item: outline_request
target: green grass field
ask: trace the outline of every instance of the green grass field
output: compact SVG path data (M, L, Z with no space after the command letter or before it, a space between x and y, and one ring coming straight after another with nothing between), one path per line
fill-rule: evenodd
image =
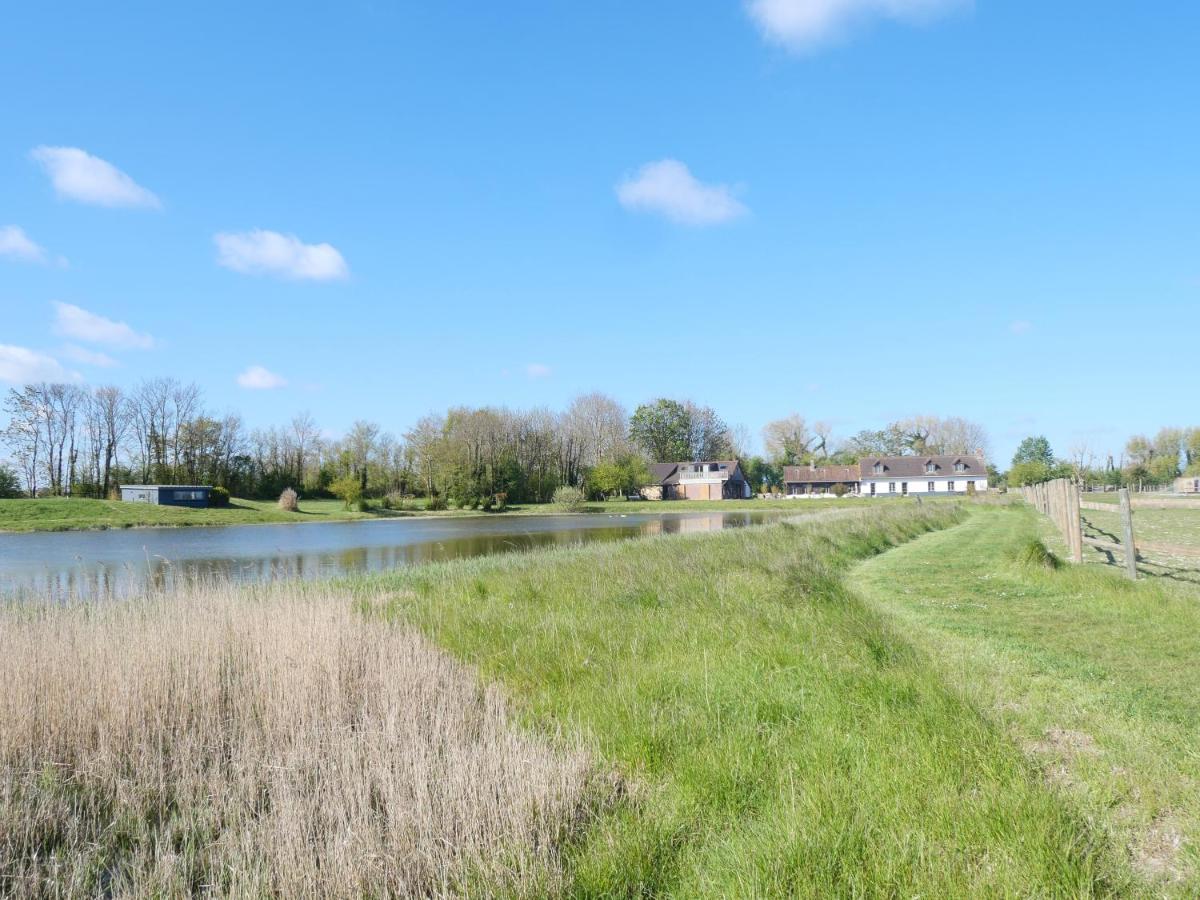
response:
M366 591L384 585L395 597L374 614L416 623L438 643L504 687L536 733L579 735L600 764L620 774L624 798L598 816L564 851L565 894L578 897L1087 896L1133 893L1134 874L1104 828L1072 796L1050 787L1022 747L891 621L891 614L859 600L842 582L854 563L963 519L956 506L928 504L921 510L889 504L864 513L708 535L652 538L625 544L433 565L366 581ZM969 520L986 526L999 520L986 510ZM964 556L968 584L977 571ZM959 528L937 535L952 544Z
M1139 570L1149 575L1200 583L1200 504L1189 506L1181 504L1177 507L1159 508L1135 506L1133 510L1135 541L1141 548L1143 559L1139 564ZM1081 510L1085 535L1120 544L1122 532L1120 515L1114 501L1112 510ZM1085 562L1120 565L1123 559L1090 546L1085 548ZM1084 494L1084 500L1095 502L1094 498L1102 495Z
M1149 577L1134 584L1097 566L1047 568L1017 561L1032 540L1049 531L1031 509L978 509L964 525L923 538L864 564L851 577L851 587L936 662L945 683L1020 747L1040 772L1046 789L1075 805L1097 835L1106 835L1137 879L1133 894L1184 896L1200 895L1200 757L1200 701L1196 692L1200 672L1200 590L1170 579ZM1152 521L1151 513L1178 514L1154 510L1134 513Z
M414 501L414 510L384 510L374 503L368 512L349 511L339 500L301 500L299 513L282 511L274 501L235 499L225 508L193 509L78 498L0 500L0 531L55 531L111 528L234 525L270 523L293 523L409 517L421 515L454 516L483 515L529 515L579 513L641 513L654 514L703 511L784 510L803 513L864 502L860 500L804 502L782 500L635 502L621 500L589 503L579 510L570 510L554 504L513 505L501 513L454 509L431 512L424 509L422 500Z

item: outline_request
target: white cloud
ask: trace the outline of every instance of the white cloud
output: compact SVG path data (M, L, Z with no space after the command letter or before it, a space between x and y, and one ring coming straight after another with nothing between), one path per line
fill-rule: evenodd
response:
M551 367L547 365L539 363L530 363L525 366L525 371L528 377L533 378L544 378L549 377L552 373Z
M45 264L50 260L46 250L28 237L22 228L14 225L0 227L0 256L18 261Z
M749 210L734 197L730 187L722 184L706 185L695 178L685 164L673 159L664 159L643 165L634 176L626 179L617 186L617 196L623 207L634 211L658 213L677 223L692 225L710 225L725 222L743 215Z
M73 382L81 380L79 373L65 369L57 360L52 357L20 346L0 344L0 381L18 385L45 381L52 382Z
M104 368L111 368L119 365L118 361L104 353L91 350L72 344L66 344L61 349L62 355L75 362L86 365Z
M259 229L241 233L217 233L214 238L218 251L218 264L235 271L251 274L267 274L290 279L323 281L346 278L350 271L341 253L329 243L306 244L294 235Z
M281 388L287 385L286 379L260 365L252 365L237 376L237 383L244 388L258 390L265 390Z
M1009 327L1010 332L1015 335L1023 335L1032 331L1033 327L1032 323L1026 320L1018 320L1011 323Z
M93 313L71 304L56 301L54 305L56 312L54 328L55 333L61 336L92 343L127 349L148 349L154 346L154 340L150 335L137 332L126 323L114 321Z
M89 204L112 207L132 207L159 208L161 204L157 196L111 164L78 148L40 146L31 150L31 158L40 163L50 177L55 190L60 196Z
M909 22L924 22L957 7L970 4L970 0L747 0L747 12L768 39L798 51L804 51L829 40L843 36L850 29L874 17Z

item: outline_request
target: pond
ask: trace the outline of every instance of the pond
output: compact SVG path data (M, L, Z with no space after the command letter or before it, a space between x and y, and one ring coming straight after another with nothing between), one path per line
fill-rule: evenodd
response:
M759 524L780 516L776 512L740 512L607 515L603 514L399 519L293 525L262 525L0 534L0 594L48 598L125 596L145 590L169 588L197 579L217 578L243 582L290 578L312 579L383 570L427 562L651 535L710 531Z

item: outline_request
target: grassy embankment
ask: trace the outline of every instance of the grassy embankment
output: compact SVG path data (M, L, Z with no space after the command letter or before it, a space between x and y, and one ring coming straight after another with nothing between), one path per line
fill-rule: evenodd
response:
M1046 789L1020 750L944 683L929 660L844 588L840 578L852 563L956 520L953 507L926 505L922 511L891 505L833 520L682 538L663 538L513 559L483 559L406 571L378 580L396 593L386 614L412 623L517 697L531 727L580 734L593 758L615 768L630 784L627 799L608 810L564 850L567 892L574 896L1087 896L1121 891L1128 876L1120 861L1065 797Z
M0 870L92 889L110 879L153 874L163 884L230 892L243 884L287 893L294 876L355 896L402 883L450 893L481 880L504 892L541 896L1087 896L1132 893L1137 883L1085 798L1048 786L1016 743L930 658L880 612L848 591L843 579L854 563L963 519L955 505L882 505L809 522L438 564L344 584L362 618L347 617L348 602L321 588L287 587L300 601L247 603L236 595L209 613L195 603L112 605L98 614L54 609L20 622L19 610L0 611L0 678L17 686L0 709ZM500 702L411 635L412 624L509 696L522 725L518 732L485 704ZM1011 513L984 510L962 525L909 546L947 539Z
M1096 834L1107 834L1138 878L1137 895L1197 896L1200 892L1200 707L1200 590L1167 578L1145 578L1134 584L1123 579L1118 568L1037 565L1037 537L1055 544L1050 527L1027 508L981 509L961 527L925 537L862 565L851 578L851 587L936 660L947 684L967 698L1035 760L1052 791L1080 807ZM1148 534L1159 516L1196 515L1172 510L1137 510L1134 517Z
M643 513L654 514L703 511L778 510L807 511L864 502L860 501L792 501L780 500L645 502L613 501L589 503L579 510L571 510L556 504L531 504L511 506L502 513L485 513L478 510L456 510L426 511L421 500L413 501L414 508L406 510L384 510L376 504L367 512L347 509L341 500L301 500L299 513L281 510L275 501L234 499L229 507L196 509L78 498L0 500L0 531L54 531L140 527L200 526L320 522L420 516L521 515L580 513Z

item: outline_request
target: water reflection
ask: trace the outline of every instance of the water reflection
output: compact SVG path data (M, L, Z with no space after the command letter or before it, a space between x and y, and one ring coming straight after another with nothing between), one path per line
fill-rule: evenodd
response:
M774 516L768 512L692 513L423 519L309 524L0 535L0 594L49 598L122 596L148 588L169 589L193 580L214 578L246 582L291 578L315 579L453 559L658 534L694 533L758 524Z

